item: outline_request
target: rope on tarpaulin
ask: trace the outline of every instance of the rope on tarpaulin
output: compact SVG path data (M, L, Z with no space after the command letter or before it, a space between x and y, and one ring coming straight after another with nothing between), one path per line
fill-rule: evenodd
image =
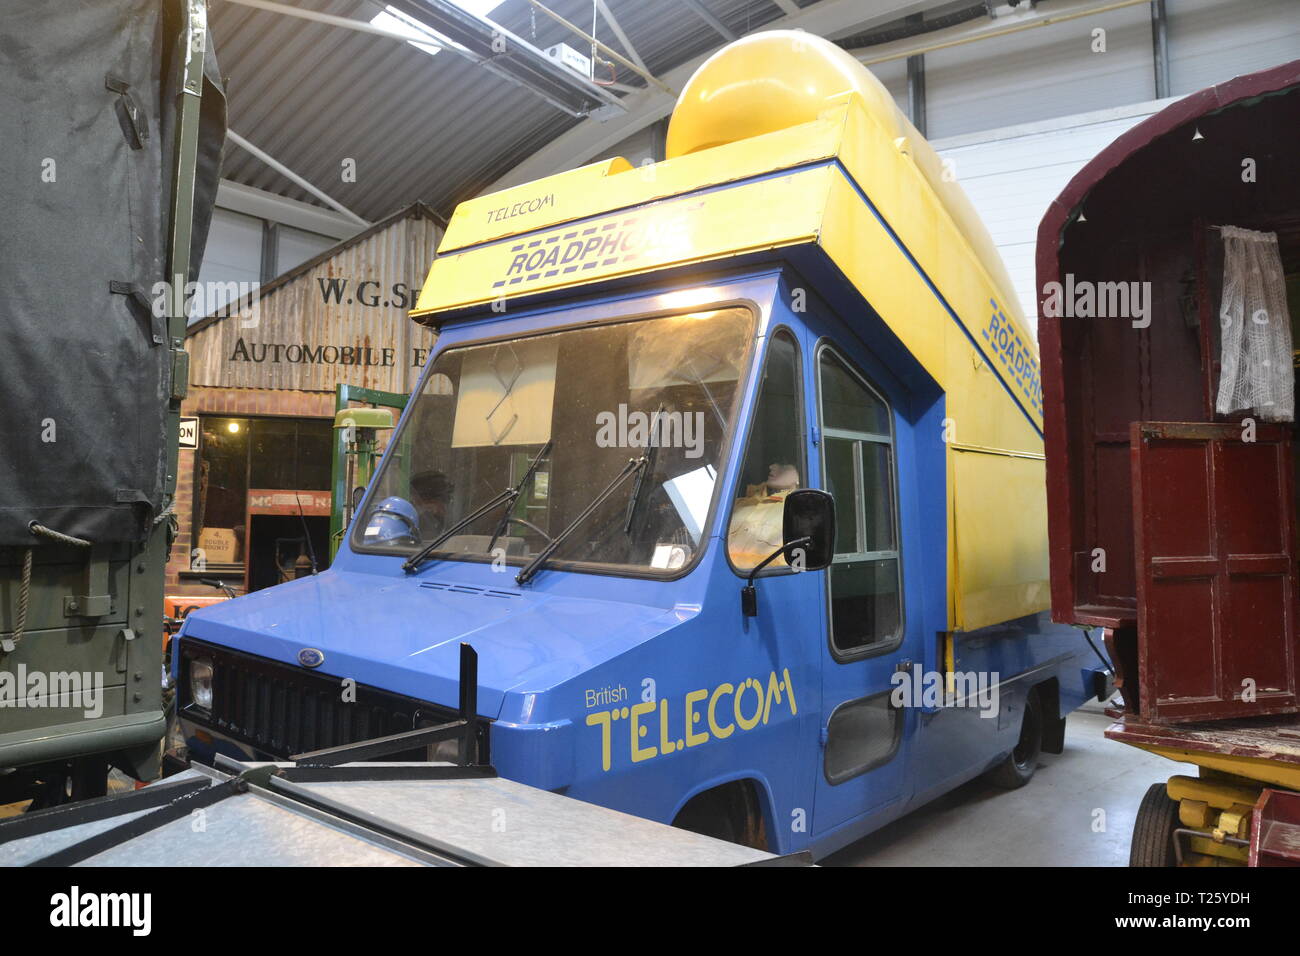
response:
M167 524L167 558L169 561L172 547L179 534L179 519L174 507L174 499L169 498L165 507L153 520L150 528L155 528L166 520Z
M24 635L30 600L30 590L34 551L33 547L24 548L22 573L15 624L12 634L0 640L0 653L12 653L21 641ZM32 520L28 525L28 529L33 535L47 538L55 542L76 547L91 547L92 541L61 533L42 525Z
M55 542L72 546L89 548L93 545L91 541L59 532L44 526L33 520L27 527L33 535L46 537Z

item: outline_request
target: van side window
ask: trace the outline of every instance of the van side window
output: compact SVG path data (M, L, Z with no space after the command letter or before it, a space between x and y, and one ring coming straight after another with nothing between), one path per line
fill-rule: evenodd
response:
M819 373L825 485L836 501L836 556L829 571L833 648L849 653L894 640L900 628L900 565L896 522L894 441L891 410L883 397L834 353L824 349L819 360Z
M749 570L782 545L782 531L784 500L789 491L802 487L806 475L798 350L793 337L782 329L776 333L769 347L750 434L734 501L727 539L730 558L738 570ZM786 565L784 557L779 557L769 567Z

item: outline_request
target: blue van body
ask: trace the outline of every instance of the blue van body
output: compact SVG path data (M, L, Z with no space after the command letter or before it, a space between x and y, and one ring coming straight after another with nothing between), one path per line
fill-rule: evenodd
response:
M669 824L694 797L729 783L747 780L759 800L768 849L826 854L1001 763L1016 746L1029 693L1038 693L1050 726L1093 695L1098 662L1078 630L1050 622L1047 612L970 632L949 634L943 392L867 304L814 249L732 261L728 272L689 266L659 274L649 283L598 286L502 314L484 310L444 323L434 355L468 343L657 312L685 289L703 302L748 304L757 314L755 341L734 422L718 467L718 486L708 520L708 544L681 576L665 579L546 567L522 587L488 562L437 557L407 574L399 557L360 552L347 541L328 571L191 613L178 640L174 674L185 688L184 662L206 647L229 649L300 672L299 651L314 647L324 656L315 673L448 708L458 700L458 646L469 642L478 653L478 710L489 723L491 761L501 776ZM904 613L900 639L865 656L838 659L828 638L827 571L774 570L757 576L758 616L744 617L739 594L744 579L727 558L727 502L734 500L766 351L777 329L788 329L799 347L808 487L823 487L816 374L818 350L832 344L888 399L894 418ZM832 714L846 703L891 692L895 673L941 672L947 667L991 676L998 689L995 710L934 704L888 708L885 723L847 724L864 756L862 766L832 782L826 764ZM243 756L268 756L184 704L180 713L193 755L227 747Z

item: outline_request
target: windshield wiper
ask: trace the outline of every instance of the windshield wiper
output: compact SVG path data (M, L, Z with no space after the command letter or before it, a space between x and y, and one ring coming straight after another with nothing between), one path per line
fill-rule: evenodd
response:
M552 448L553 440L548 440L533 460L524 474L516 485L503 491L470 514L453 525L414 555L407 559L402 566L403 570L409 572L414 570L445 542L503 504L509 503L512 507L534 474L539 465Z
M652 475L659 450L658 424L665 410L665 405L661 402L651 420L648 446L644 453L645 464L640 468L629 499L623 532L630 535L634 520L641 501L646 478Z
M644 455L639 458L630 459L618 475L611 480L574 521L552 539L516 576L516 582L520 585L527 583L565 540L595 512L630 475L639 472L644 473L649 461L648 456Z

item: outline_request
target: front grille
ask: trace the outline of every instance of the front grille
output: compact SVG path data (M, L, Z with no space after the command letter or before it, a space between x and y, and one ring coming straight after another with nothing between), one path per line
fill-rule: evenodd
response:
M353 702L345 701L341 679L187 638L181 642L182 653L178 697L181 713L189 720L208 727L277 758L343 745L455 720L459 715L450 709L360 684L356 685ZM213 705L210 713L194 706L190 691L190 662L202 656L213 663ZM386 756L384 760L424 760L424 750Z

